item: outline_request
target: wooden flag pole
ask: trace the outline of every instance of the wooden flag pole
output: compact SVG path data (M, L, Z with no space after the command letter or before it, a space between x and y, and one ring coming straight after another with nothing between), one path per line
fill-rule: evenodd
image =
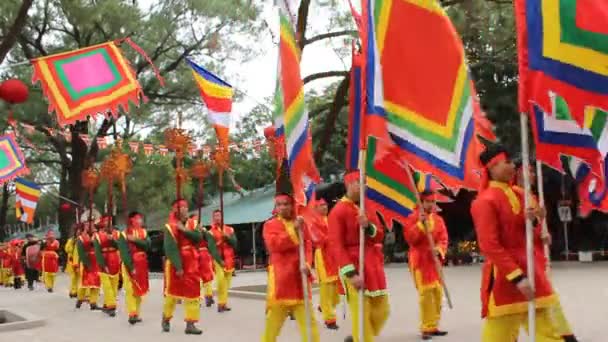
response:
M365 282L365 231L364 227L360 227L359 234L359 267L358 274L361 279L363 284L359 290L358 305L358 329L359 341L364 341L365 332L364 329L364 304ZM360 215L365 215L365 189L366 169L365 165L366 153L366 148L364 147L359 150L359 182L360 186L359 205Z
M299 260L302 285L303 293L303 299L305 314L306 336L306 341L311 342L312 338L311 331L312 333L311 323L311 319L309 298L308 275L306 271L305 244L304 234L302 229L304 228L301 226L298 227L299 247Z
M524 199L524 214L526 217L526 244L527 266L527 277L533 292L535 291L534 247L533 225L531 220L527 218L526 211L530 206L531 202L531 191L530 176L529 172L530 168L529 156L528 127L528 118L526 113L520 113L520 117L522 152L522 162L525 194ZM536 328L536 308L535 297L528 301L528 341L535 342Z

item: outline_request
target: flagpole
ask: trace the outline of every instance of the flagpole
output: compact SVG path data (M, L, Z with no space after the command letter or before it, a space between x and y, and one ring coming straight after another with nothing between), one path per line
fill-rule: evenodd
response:
M524 200L524 216L526 211L530 206L530 196L531 190L529 169L530 171L528 132L528 118L526 113L520 113L520 122L523 166L524 189L525 193ZM531 220L526 216L526 245L527 267L527 277L533 293L535 292L535 281L533 231L534 228ZM535 298L533 297L528 303L528 341L535 342L536 329Z
M542 162L536 159L536 169L537 185L539 200L539 205L541 208L545 208L544 187L543 175L542 170ZM549 275L551 268L551 264L550 249L548 244L543 243L544 247L544 252L547 262L546 267L546 271ZM542 228L541 237L549 234L547 221L545 216L542 221Z
M365 280L365 269L364 265L365 261L365 232L362 226L359 230L359 267L358 274L362 282L362 286L359 290L358 305L358 327L359 341L364 341L364 302ZM359 151L359 176L360 180L359 183L360 187L359 202L360 215L365 215L365 200L366 170L365 165L366 151L366 147L364 144Z
M303 231L303 227L301 225L298 227L299 247L299 260L303 293L303 300L305 313L306 335L306 341L310 342L312 341L311 328L311 321L309 297L308 280L307 278L308 276L307 272L305 272L306 268L305 251L305 243Z

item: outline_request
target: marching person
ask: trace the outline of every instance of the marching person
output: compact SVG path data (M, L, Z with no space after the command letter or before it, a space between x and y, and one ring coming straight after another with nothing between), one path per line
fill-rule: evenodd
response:
M303 341L308 341L306 322L306 314L310 315L311 329L311 341L319 342L319 333L311 305L310 290L306 299L304 293L302 275L306 273L309 289L311 288L310 275L310 264L308 260L305 269L301 269L299 248L301 243L299 236L303 236L305 245L312 243L305 237L305 224L301 218L296 218L293 197L285 194L280 194L275 197L275 204L278 215L266 222L263 228L263 237L269 256L267 306L265 329L262 338L262 342L276 342L285 320L291 312L295 317ZM308 314L305 310L304 300L308 301Z
M222 268L224 264L216 245L215 239L212 234L200 224L197 215L192 215L190 220L193 220L192 224L200 230L203 236L201 241L198 246L199 258L199 265L201 276L201 297L204 297L206 307L211 307L215 302L213 298L213 294L212 283L214 279L214 263L218 263Z
M437 271L433 254L442 259L445 258L448 245L448 234L443 218L436 213L435 192L429 189L418 189L420 195L421 207L417 208L408 218L403 227L404 236L409 246L408 260L409 268L417 290L419 299L420 329L423 340L432 340L433 336L445 336L448 332L439 330L443 294L440 275ZM427 234L432 238L436 249L432 250Z
M330 253L330 248L328 242L328 207L327 203L323 198L314 202L314 208L321 217L323 221L315 226L316 244L314 254L314 261L316 272L320 286L320 308L326 328L333 330L338 329L336 317L336 307L340 301L338 290L338 285L337 270L335 260Z
M103 310L108 316L112 317L116 316L117 297L119 278L121 267L120 255L117 244L120 234L115 228L112 223L112 218L109 214L101 217L98 226L99 230L95 237L96 254L97 262L99 266L104 299Z
M24 261L22 257L22 254L24 242L21 240L16 239L16 240L11 241L9 250L11 255L10 262L11 260L11 276L9 282L12 282L15 289L20 289L24 285L25 279Z
M141 315L141 304L144 297L149 291L149 272L147 256L147 252L150 248L151 242L143 225L143 215L137 211L129 213L127 229L121 233L118 241L118 245L122 262L122 270L125 292L126 307L128 315L128 322L132 325L142 322Z
M200 320L200 285L201 281L197 246L202 239L202 233L193 226L188 224L188 204L183 198L175 201L167 223L164 230L164 250L166 258L164 276L165 286L165 298L163 310L162 327L164 332L170 332L170 323L178 300L183 300L185 308L186 334L199 335L203 332L194 325Z
M533 289L527 276L526 229L526 218L533 219L540 215L539 208L524 208L524 197L513 190L511 183L515 176L515 166L505 149L499 146L490 146L480 156L480 161L484 167L482 175L481 189L471 206L471 210L481 254L486 258L482 271L482 316L485 320L482 330L481 342L513 342L518 338L520 328L527 324L528 314L528 303L533 300L536 305L536 340L544 342L563 341L562 337L557 337L550 318L549 308L555 305L556 299L542 263L535 257L535 288Z
M57 252L60 247L59 242L56 238L52 230L49 230L46 235L46 239L43 243L41 249L41 257L42 277L45 285L48 292L53 292L55 282L55 278L56 274L59 270L59 258Z
M76 243L78 249L79 273L80 278L78 288L76 308L80 309L87 296L91 310L98 310L97 302L99 295L101 283L99 266L97 260L95 249L95 225L94 221L88 221L83 223L83 227Z
M40 263L40 241L35 238L33 234L29 233L26 236L26 240L25 244L21 248L21 256L24 260L25 268L25 276L29 290L32 291L34 290L34 283L39 280L41 266Z
M336 261L342 281L346 286L345 292L352 319L352 335L344 340L359 342L359 290L363 289L364 301L363 316L364 328L364 342L371 342L379 335L389 315L389 305L382 251L376 244L381 244L384 236L384 230L370 223L367 217L359 212L359 203L360 189L359 170L348 172L344 177L346 195L334 206L329 215L329 244ZM360 229L364 229L365 236L364 249L365 256L364 275L359 275L359 250L360 246L359 235Z
M65 270L68 275L70 280L69 297L72 298L77 298L79 275L79 266L78 255L76 246L76 242L80 233L80 224L72 224L72 236L66 242L64 249L67 257Z
M227 304L228 300L228 291L231 285L232 276L235 269L235 251L237 247L237 239L233 228L225 224L221 228L223 212L219 209L214 211L212 217L213 221L210 231L216 242L219 254L224 263L223 268L218 262L214 262L215 268L215 276L218 294L218 313L232 310Z
M11 287L13 286L11 278L12 278L12 271L11 267L12 263L11 249L9 243L1 243L0 246L0 285L6 287Z

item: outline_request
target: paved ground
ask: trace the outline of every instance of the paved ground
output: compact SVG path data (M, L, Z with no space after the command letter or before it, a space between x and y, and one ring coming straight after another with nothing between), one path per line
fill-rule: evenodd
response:
M139 340L180 342L202 338L215 341L258 341L264 326L264 302L260 300L237 298L231 298L232 312L221 314L203 307L201 327L205 330L201 338L183 335L182 311L178 309L171 334L160 333L160 321L162 302L161 279L152 279L151 293L143 304L143 324L133 327L128 324L123 311L115 319L83 308L79 312L74 307L74 301L67 298L67 278L63 276L58 279L57 292L50 295L41 289L31 292L0 288L0 307L25 311L47 319L46 326L26 331L9 332L0 334L0 341L49 342L96 342L100 341L123 342ZM555 268L552 276L561 296L563 306L577 333L584 342L607 342L605 322L608 314L608 263L585 264L573 263L560 263ZM478 341L481 322L479 318L479 266L463 266L446 268L446 275L455 305L455 310L445 312L442 327L450 331L448 336L437 340L463 342ZM405 266L390 266L387 271L391 295L390 299L392 312L386 327L378 341L391 342L417 341L417 301L411 278ZM341 330L336 332L322 329L322 341L341 341L350 331L350 322L342 319L342 307L339 307ZM258 285L265 283L265 273L241 273L234 280L234 286ZM279 341L299 341L295 324L287 321Z

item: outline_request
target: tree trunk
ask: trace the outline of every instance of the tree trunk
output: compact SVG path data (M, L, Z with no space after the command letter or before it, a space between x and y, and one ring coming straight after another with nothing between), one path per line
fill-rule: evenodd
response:
M3 39L0 43L0 63L4 62L4 59L11 49L16 42L19 35L23 29L27 20L27 13L32 5L33 0L23 0L20 8L12 24L6 33Z
M9 196L8 183L5 183L3 186L2 203L1 201L0 212L0 241L4 240L8 234L5 227L6 223L7 214L8 208L8 202Z
M64 245L72 232L70 228L72 223L74 222L74 217L71 215L76 213L76 209L73 211L65 211L60 209L64 201L61 199L59 199L58 214L58 222L59 228L61 235L60 244ZM62 197L69 198L69 188L68 175L69 171L67 166L62 166L60 178L59 193Z

